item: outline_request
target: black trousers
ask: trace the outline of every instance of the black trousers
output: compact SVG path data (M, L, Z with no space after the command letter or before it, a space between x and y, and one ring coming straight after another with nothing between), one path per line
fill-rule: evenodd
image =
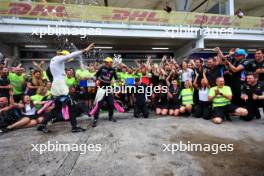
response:
M203 117L203 118L208 120L209 119L211 118L211 103L207 101L199 101L195 108L194 116L198 118Z
M12 125L12 124L17 122L18 121L23 117L20 109L16 108L14 108L9 110L8 110L4 112L1 112L0 115L0 129L5 128L10 125Z
M254 117L259 118L260 118L261 115L259 109L257 109L262 107L263 109L263 105L264 101L260 100L247 100L249 101L244 102L244 106L248 111L248 115L245 117L243 117L244 120L249 121L253 119Z
M242 106L241 95L241 85L245 82L238 80L240 79L232 79L230 83L229 82L232 91L232 95L233 94L231 102L236 105L238 106Z
M114 106L114 102L113 95L111 94L107 95L105 95L102 100L98 102L98 107L94 115L94 119L97 120L99 117L99 113L101 108L104 103L105 102L106 102L108 107L107 106L109 117L110 118L114 117L113 116L114 111L113 113L113 111L115 107Z
M42 123L42 125L47 125L47 123L51 120L55 118L56 119L59 121L59 120L63 120L62 111L62 107L67 105L69 109L70 121L71 125L73 128L77 126L77 122L76 117L78 116L79 112L77 112L71 102L70 98L67 99L66 102L62 102L58 99L61 97L59 97L55 99L55 107L50 111L52 112L46 113L44 115L44 119Z
M148 107L146 103L142 104L136 103L134 105L134 115L135 117L139 117L140 113L142 113L144 118L148 118L149 114Z

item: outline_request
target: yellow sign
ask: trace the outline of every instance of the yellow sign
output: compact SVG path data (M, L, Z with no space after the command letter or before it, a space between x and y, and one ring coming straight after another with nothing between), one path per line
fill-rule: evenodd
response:
M144 24L167 25L185 25L209 27L223 27L246 28L264 28L264 18L258 17L250 17L246 16L241 19L235 16L231 16L212 14L193 13L187 12L174 12L168 13L164 11L153 10L137 9L106 7L99 6L79 5L65 4L45 3L19 2L5 1L0 3L0 16L15 16L21 18L35 18L55 20L88 21L121 23L134 24Z

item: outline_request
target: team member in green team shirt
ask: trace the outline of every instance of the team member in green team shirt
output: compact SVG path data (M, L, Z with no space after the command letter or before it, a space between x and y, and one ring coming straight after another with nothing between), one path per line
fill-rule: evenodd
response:
M89 76L89 71L86 69L77 69L76 72L76 77L78 81L83 80L87 80Z
M77 81L74 75L74 73L72 69L67 69L66 72L66 78L65 76L66 85L69 87L73 87L71 86L76 87L77 85Z
M139 80L142 76L142 73L138 71L137 71L134 73L135 77L135 78L139 78Z
M94 65L90 65L88 68L88 75L89 79L94 79L95 77L96 72L95 67Z
M47 99L51 99L52 97L51 89L52 83L51 82L47 82L47 86L46 84L47 90Z
M212 87L209 91L209 95L208 97L209 101L212 101L213 108L212 117L213 117L212 120L215 124L221 124L225 118L225 115L232 113L237 116L247 116L248 112L245 108L242 108L235 105L231 104L232 96L232 92L230 87L229 86L225 86L225 82L223 77L220 77L216 79L216 85L218 86Z
M17 103L21 101L23 96L24 90L25 80L23 74L22 76L23 70L19 67L17 67L12 70L14 72L9 72L8 77L8 78L10 81L11 86L12 84L14 96L12 97L14 97L14 101Z
M132 93L129 93L128 91L127 96L128 102L127 103L128 109L133 107L134 105L134 99ZM133 69L132 68L128 68L127 70L126 79L134 79L135 81L136 75L134 73Z
M45 61L44 60L40 60L42 61L38 64L36 61L32 61L33 66L35 66L37 70L39 70L41 72L42 78L43 80L50 81L48 77L47 73L45 69Z
M87 107L90 108L92 106L93 100L95 96L95 92L96 92L95 88L87 87L88 85L84 86L86 87L80 87L80 95L81 93L80 99L84 101ZM93 80L96 72L94 66L91 66L87 68L89 69L77 69L76 72L76 77L79 82L82 81L89 81Z
M194 89L193 89L191 81L187 80L186 82L185 80L184 87L181 91L180 95L182 100L182 104L180 108L180 113L191 113L193 104L193 99Z
M136 74L135 76L134 72L132 68L128 68L127 73L127 77L125 78L136 78Z
M126 77L127 79L127 69L126 65L123 64L121 65L120 66L121 71L119 71L118 70L117 75L119 79L119 87L120 86L124 84L125 82ZM118 86L117 84L114 84L114 86Z
M32 96L30 96L30 100L34 103L36 110L42 109L41 108L46 102L48 96L47 95L47 88L45 87L42 87L38 88L37 92L38 93Z
M89 71L86 69L81 68L76 70L76 75L75 73L78 83L82 83L80 82L85 80L86 81L87 81L89 77ZM89 104L88 95L87 86L83 87L79 84L80 97L79 98L82 102L83 100L86 105L88 108Z

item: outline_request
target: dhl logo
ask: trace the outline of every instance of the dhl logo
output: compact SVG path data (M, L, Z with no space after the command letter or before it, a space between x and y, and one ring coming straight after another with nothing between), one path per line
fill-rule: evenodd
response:
M149 11L135 10L131 11L127 10L113 9L112 14L111 16L102 16L103 19L108 20L116 20L121 21L125 20L134 21L141 22L139 21L156 22L168 22L168 19L164 18L159 18L158 19L157 14L158 13Z
M196 20L195 18L194 23L196 25L204 24L207 25L219 25L230 26L232 23L231 18L228 16L211 16L199 15L195 15Z
M183 14L176 14L172 13L168 15L164 12L158 11L145 10L137 9L129 9L113 8L109 11L101 11L101 8L86 6L83 7L83 12L80 12L79 6L73 5L69 5L46 3L35 3L13 2L0 2L0 15L10 15L33 18L43 18L70 19L78 19L96 21L108 21L115 22L113 21L124 22L142 22L152 24L180 24L181 19L185 18ZM211 26L232 26L254 28L264 28L264 18L244 18L240 20L235 20L234 17L221 15L207 15L195 14L192 16L191 14L189 19L182 22L183 25L188 24L196 26L201 24Z
M2 10L1 9L0 14L19 15L39 16L44 16L42 17L48 16L65 17L72 17L76 18L77 17L76 15L68 14L66 13L65 8L64 6L56 5L37 4L34 5L26 3L18 3L13 2L9 3L9 6L7 10Z

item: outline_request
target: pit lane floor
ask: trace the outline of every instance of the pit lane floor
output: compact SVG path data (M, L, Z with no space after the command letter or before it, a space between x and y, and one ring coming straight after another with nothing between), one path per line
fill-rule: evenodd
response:
M165 117L157 118L154 114L148 119L134 119L132 113L117 114L118 122L114 123L107 120L107 114L102 114L97 127L91 128L91 120L84 116L80 117L78 121L81 126L88 129L85 133L71 133L70 123L60 122L48 126L53 131L48 134L43 134L39 132L34 128L16 130L0 136L0 175L7 176L14 176L18 175L29 176L47 176L51 175L72 176L77 176L81 175L90 176L171 176L175 175L186 176L212 175L217 176L237 176L246 175L259 176L264 175L264 118L257 120L246 122L233 118L233 122L226 122L221 125L215 125L208 121L202 119L179 117ZM173 154L164 148L164 144L177 144L181 143L203 144L233 144L233 152L220 152L216 154L204 151L182 152L178 151ZM69 151L65 152L47 151L42 154L36 151L32 151L33 148L31 144L47 144L49 140L53 145L57 141L61 144L101 144L101 151L87 151L86 154L80 154L82 151Z

